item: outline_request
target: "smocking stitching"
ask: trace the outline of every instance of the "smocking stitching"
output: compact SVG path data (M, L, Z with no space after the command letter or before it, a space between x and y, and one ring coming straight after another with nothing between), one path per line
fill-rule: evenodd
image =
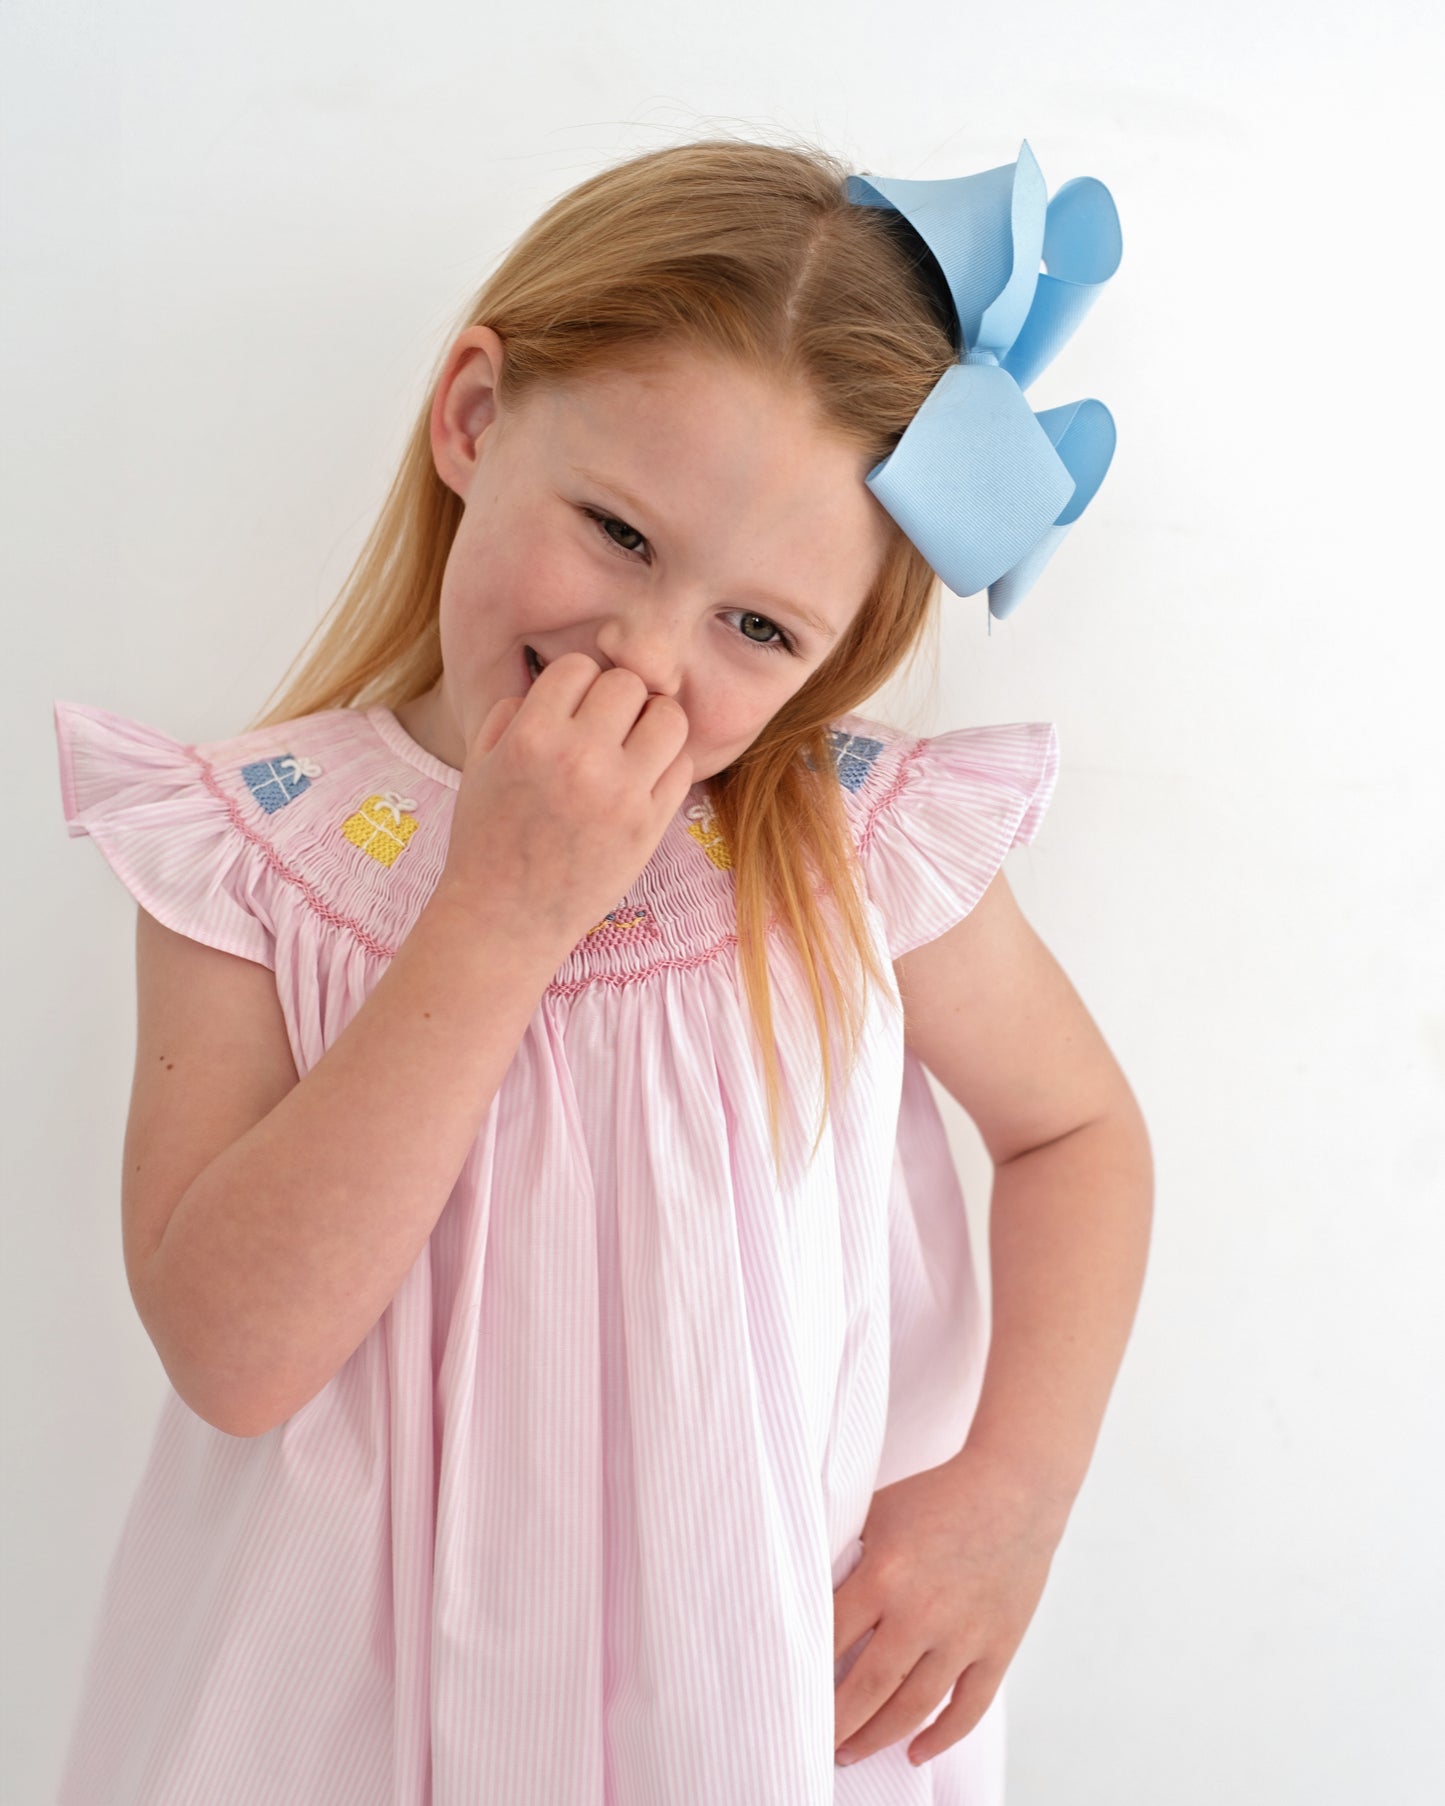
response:
M858 849L860 856L866 854L880 816L892 803L906 784L908 774L915 762L924 754L929 742L925 737L914 742L904 754L887 789L876 802L866 818L858 839Z
M231 821L245 839L257 846L276 875L297 888L313 911L329 924L349 930L365 949L383 958L394 958L396 950L369 933L363 925L329 906L306 879L287 866L271 844L245 821L236 805L219 784L213 767L193 744L185 749L198 765L205 786L225 807ZM567 981L549 981L545 994L571 996L595 984L623 986L635 983L661 970L693 969L715 959L737 943L738 936L731 933L698 954L665 958L635 973L599 974Z
M329 924L349 930L367 950L387 959L394 957L396 950L377 939L363 925L329 906L306 879L286 865L270 842L255 832L242 816L238 806L219 784L212 766L194 745L185 750L198 763L204 785L225 807L232 822L244 838L260 849L268 864L282 879L298 888L314 912Z
M636 973L600 973L572 980L550 982L547 988L548 995L572 996L597 984L619 988L629 985L662 970L694 969L713 960L737 943L738 936L730 934L723 937L710 948L694 954L673 956L660 960Z

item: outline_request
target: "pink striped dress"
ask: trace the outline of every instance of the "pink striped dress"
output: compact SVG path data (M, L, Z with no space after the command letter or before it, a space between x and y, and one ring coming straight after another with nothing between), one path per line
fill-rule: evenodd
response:
M783 1180L771 1164L764 1088L732 931L733 872L698 785L622 902L577 943L545 991L424 1250L352 1358L311 1401L267 1434L234 1438L168 1394L106 1580L65 1765L58 1806L997 1806L1003 1791L1003 1690L972 1733L915 1770L904 1739L845 1769L833 1763L833 1689L867 1639L834 1663L832 1593L861 1558L860 1530L875 1488L948 1458L965 1440L984 1365L981 1301L944 1127L892 996L872 995L859 1064L835 1085L829 1129L810 1164L821 1083L812 1011L788 959L773 962L778 1057L802 1127L785 1125ZM299 1073L314 1065L368 994L440 877L459 774L412 740L389 708L336 709L198 746L99 707L55 702L64 816L71 836L89 835L132 896L169 927L273 970ZM938 935L969 911L1013 844L1032 841L1056 783L1058 740L1049 722L980 726L923 738L850 715L831 734L880 947L890 959Z

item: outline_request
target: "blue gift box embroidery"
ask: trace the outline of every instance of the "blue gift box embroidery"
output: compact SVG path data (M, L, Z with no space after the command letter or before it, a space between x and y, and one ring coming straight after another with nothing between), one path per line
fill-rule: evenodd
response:
M874 760L883 749L883 743L876 739L859 735L850 735L841 730L829 730L828 738L834 757L837 775L841 784L851 792L857 792L867 779Z
M269 815L284 807L309 786L310 779L321 775L322 768L314 759L300 758L288 754L246 764L241 769L241 774L257 802Z

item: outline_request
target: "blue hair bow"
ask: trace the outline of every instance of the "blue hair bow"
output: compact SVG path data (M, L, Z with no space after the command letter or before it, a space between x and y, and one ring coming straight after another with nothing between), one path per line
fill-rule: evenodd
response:
M958 317L961 358L944 372L891 452L865 476L869 488L952 591L964 597L987 587L989 615L1002 619L1017 607L1101 484L1116 446L1114 418L1100 400L1088 399L1035 413L1023 393L1067 341L1119 264L1122 246L1118 214L1108 188L1094 177L1071 178L1049 201L1042 171L1025 139L1016 162L971 175L934 180L849 176L847 199L900 213L925 242L943 272Z

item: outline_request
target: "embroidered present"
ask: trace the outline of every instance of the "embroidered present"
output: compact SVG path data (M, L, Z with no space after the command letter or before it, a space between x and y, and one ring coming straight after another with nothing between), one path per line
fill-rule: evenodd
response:
M255 799L266 813L273 813L285 806L309 786L310 780L322 774L322 767L316 760L287 754L246 764L241 769L241 775Z
M603 934L608 941L620 934L629 934L634 938L648 937L656 932L655 921L650 911L643 906L624 904L609 912L605 918L587 931L587 937Z
M416 818L404 812L415 807L417 802L392 790L368 796L358 810L342 824L342 832L349 841L380 863L389 866L393 864L419 826Z
M598 925L588 929L586 934L599 934L608 928L638 928L651 918L650 913L638 903L618 903L618 907L609 909Z
M731 854L711 812L704 803L696 802L686 809L687 831L702 847L713 864L720 869L730 869L733 863Z
M876 739L860 735L850 735L841 730L829 730L828 739L834 756L836 773L841 784L851 792L857 792L866 781L874 761L883 749L883 743Z

